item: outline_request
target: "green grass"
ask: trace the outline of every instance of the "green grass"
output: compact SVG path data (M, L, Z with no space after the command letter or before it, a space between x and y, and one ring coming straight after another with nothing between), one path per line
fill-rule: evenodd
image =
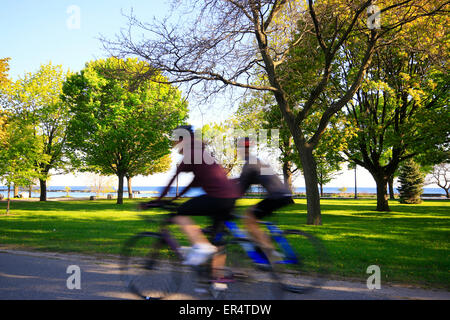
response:
M450 223L450 201L426 201L419 205L402 205L395 201L390 202L391 212L375 212L375 200L321 200L323 226L306 226L306 200L298 199L295 204L282 209L272 219L283 228L299 228L314 234L323 240L332 261L331 271L334 276L346 278L367 279L366 269L370 265L377 265L381 267L382 282L387 283L401 283L449 289L450 260L449 255ZM143 213L135 211L137 200L126 200L123 206L116 205L114 200L100 200L96 201L51 201L45 203L20 201L12 203L11 211L12 215L0 215L0 245L7 245L19 248L31 248L35 250L66 252L118 254L124 240L139 231L151 230L155 227L147 224L139 217ZM243 199L238 201L237 211L242 211L248 206L256 203L258 199ZM200 224L207 224L207 219L196 218ZM0 212L4 212L6 204L0 202ZM302 251L302 246L300 242L297 247Z

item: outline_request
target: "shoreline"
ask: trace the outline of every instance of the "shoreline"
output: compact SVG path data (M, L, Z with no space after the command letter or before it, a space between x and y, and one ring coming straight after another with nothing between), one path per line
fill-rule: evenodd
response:
M353 194L344 195L326 196L320 197L321 200L376 200L376 194L363 194L365 195L358 194L358 197L355 199ZM105 196L94 196L94 200L89 197L47 197L47 201L88 201L111 200L117 200L117 197L115 196L109 198ZM39 202L41 198L37 197L27 198L10 198L10 202ZM427 201L425 200L443 201L450 200L444 196L436 196L422 197L422 200ZM265 195L263 194L258 194L256 195L245 195L239 199L263 199ZM134 197L130 199L124 196L123 200L144 200L154 198L156 198L151 196L139 197ZM292 199L306 199L306 195L294 195ZM5 203L9 200L6 198L0 198L0 203ZM399 201L398 195L395 199L388 199L392 201ZM193 198L191 197L181 197L184 198Z

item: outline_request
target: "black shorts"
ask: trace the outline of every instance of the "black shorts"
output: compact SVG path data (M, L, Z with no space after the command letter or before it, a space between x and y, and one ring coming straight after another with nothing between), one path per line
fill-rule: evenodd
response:
M194 216L208 216L212 218L214 222L226 221L231 219L231 214L234 208L236 199L224 198L217 198L211 197L207 195L202 195L191 199L185 202L179 207L177 212L179 215Z
M294 203L293 199L289 196L285 196L287 197L273 198L267 198L258 203L253 209L252 211L256 218L261 219L266 216L270 215L275 211L287 205Z

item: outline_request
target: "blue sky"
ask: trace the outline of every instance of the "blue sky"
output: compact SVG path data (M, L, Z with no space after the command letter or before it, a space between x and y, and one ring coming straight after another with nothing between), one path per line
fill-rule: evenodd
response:
M127 19L121 14L121 10L128 13L131 7L140 18L151 20L153 16L162 17L165 13L167 8L165 1L125 0L93 0L89 1L81 0L68 1L64 0L1 0L0 25L2 31L0 35L0 48L1 56L11 57L10 66L10 76L14 79L26 72L36 71L42 63L62 64L64 68L77 71L83 68L86 61L106 56L98 39L100 34L112 38L126 26ZM75 28L76 11L67 12L72 5L79 9L79 28Z
M161 18L166 15L169 7L168 2L163 0L26 0L0 0L1 5L0 18L0 58L11 57L9 75L14 81L28 72L34 72L38 70L41 64L49 63L62 65L64 69L75 72L81 70L86 62L107 56L99 40L100 35L113 39L121 30L127 26L127 19L122 13L129 13L132 8L134 13L141 21L151 21L154 17ZM54 176L51 180L50 185L86 185L86 179L83 175ZM171 173L156 175L149 183L148 178L135 179L137 185L158 185L168 180ZM191 122L196 126L201 126L202 121L199 109L204 113L207 108L200 106L191 106ZM209 114L204 114L204 123L209 122ZM183 180L189 181L189 177ZM214 114L215 119L219 118ZM70 9L75 7L75 11Z
M168 7L167 1L161 0L45 0L1 0L0 22L0 58L10 57L10 77L15 80L27 72L34 72L38 70L41 64L53 63L62 65L64 69L75 71L81 70L86 62L92 60L106 56L98 39L100 35L111 39L127 26L127 20L121 12L129 13L131 8L141 21L149 21L156 17L162 18L166 14ZM204 113L204 123L208 123L211 119L220 120L226 117L225 108L218 114L218 109L208 110L209 106L191 105L191 123L195 126L200 126L202 122L199 109ZM82 177L64 176L56 176L51 180L51 185L86 185ZM169 179L170 173L155 176L150 184L148 178L135 179L137 185L162 185ZM351 187L353 183L353 172L346 172L328 186L344 186ZM361 169L361 186L374 187L373 179ZM299 177L296 181L296 185L300 186L304 185L303 177ZM74 6L79 12L79 20L76 12L67 10ZM78 20L80 25L75 24Z

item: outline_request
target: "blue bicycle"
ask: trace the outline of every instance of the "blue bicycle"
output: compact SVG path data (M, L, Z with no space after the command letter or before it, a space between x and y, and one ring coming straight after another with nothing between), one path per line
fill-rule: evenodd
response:
M324 246L316 237L299 230L280 230L273 222L261 221L270 235L278 252L276 261L268 259L257 243L251 240L237 222L239 217L225 222L220 226L205 228L204 232L220 250L201 266L189 267L183 265L184 249L173 235L173 217L177 207L177 203L161 202L159 207L172 213L161 215L154 215L161 219L147 221L157 224L158 232L142 232L132 237L124 244L121 256L122 276L129 290L140 298L148 300L197 298L230 299L282 299L286 292L301 293L305 294L320 288L328 268L329 260ZM299 254L303 250L308 251L306 257Z

